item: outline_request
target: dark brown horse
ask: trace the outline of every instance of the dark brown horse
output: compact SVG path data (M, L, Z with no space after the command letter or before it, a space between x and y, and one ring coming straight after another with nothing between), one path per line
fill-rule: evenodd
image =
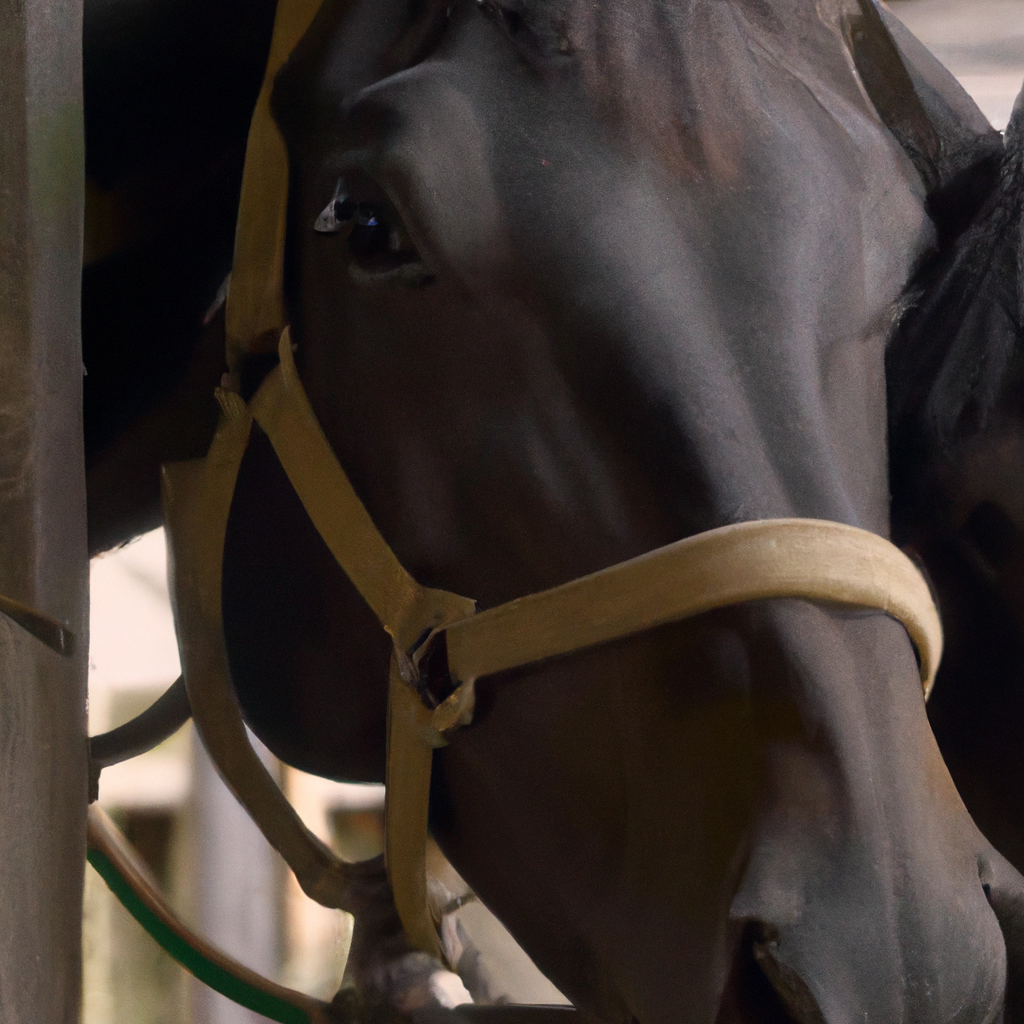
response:
M1001 159L953 84L906 42L901 58L873 7L777 2L357 2L328 2L278 81L275 107L292 156L287 296L301 375L329 439L386 539L418 579L495 605L725 522L794 515L833 519L888 533L885 349L906 282L920 264L963 232ZM476 721L437 756L432 827L445 852L557 984L588 1014L606 1021L988 1021L998 1019L1014 968L1021 880L975 828L958 797L928 727L910 642L893 620L789 600L737 607L481 685ZM254 436L243 464L225 551L225 622L235 683L252 728L288 762L337 778L380 779L388 642L307 521L265 439ZM326 206L342 230L313 231ZM255 362L242 375L249 391L267 365Z
M982 192L980 210L922 269L909 290L909 307L889 352L894 535L916 550L926 563L937 591L947 636L947 654L929 708L929 716L958 789L982 830L1017 867L1024 865L1024 790L1019 783L1024 769L1024 659L1024 404L1024 367L1021 344L1021 197L1024 193L1023 111L1018 107L990 173L991 187Z

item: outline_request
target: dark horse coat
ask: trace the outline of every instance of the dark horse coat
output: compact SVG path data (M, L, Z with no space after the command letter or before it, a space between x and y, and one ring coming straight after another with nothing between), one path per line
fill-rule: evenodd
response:
M332 445L395 553L421 582L473 596L486 608L726 522L797 514L890 531L887 386L894 412L892 469L901 536L913 536L928 507L914 473L944 482L951 531L975 514L948 470L952 440L1013 418L1017 293L999 277L1007 308L1000 371L984 374L974 414L930 448L913 424L930 387L958 391L940 353L922 384L918 344L958 290L957 268L997 236L1005 265L1017 258L1016 160L942 69L872 5L826 0L463 0L453 4L328 0L276 84L275 110L292 158L286 295L301 376ZM775 600L720 612L481 685L476 721L437 756L432 829L453 862L577 1006L606 1021L988 1021L1016 1013L1021 880L967 817L929 729L908 637L892 619ZM213 412L179 425L220 373L218 318L205 316L230 257L230 208L267 11L252 33L228 35L249 62L222 106L198 104L212 124L179 170L141 161L119 189L114 157L102 198L120 217L123 240L85 271L91 527L98 548L151 521L157 461L200 452ZM308 523L268 445L257 433L242 465L225 551L224 621L235 683L251 726L285 761L338 778L381 778L387 641ZM312 230L324 207L343 194L357 212L343 231ZM987 510L973 524L983 558L991 536L1016 538ZM962 314L977 360L989 325ZM160 98L169 126L187 103L171 89ZM126 394L130 356L142 367L143 385ZM247 393L267 364L242 368ZM191 58L202 67L222 59L200 48Z

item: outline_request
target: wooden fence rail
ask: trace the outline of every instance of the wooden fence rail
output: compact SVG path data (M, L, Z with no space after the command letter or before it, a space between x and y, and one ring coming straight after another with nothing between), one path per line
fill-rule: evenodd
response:
M85 705L88 576L81 411L82 371L79 320L84 163L81 92L81 0L0 0L0 593L64 623L77 639L70 657L60 656L8 617L0 615L0 1024L74 1024L79 1020L81 979L81 905L84 865L87 779Z

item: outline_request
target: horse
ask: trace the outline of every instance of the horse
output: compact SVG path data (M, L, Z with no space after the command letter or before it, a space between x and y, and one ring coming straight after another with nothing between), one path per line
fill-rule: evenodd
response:
M906 282L949 230L948 199L984 187L984 159L932 160L928 132L946 142L964 105L951 83L864 4L728 3L356 3L327 2L278 79L274 106L292 161L286 289L299 370L324 431L385 538L418 579L496 605L721 524L795 514L889 531L885 350ZM989 1020L1014 1011L1020 879L970 821L929 732L907 635L889 618L788 599L733 607L585 653L480 682L475 722L436 755L430 824L445 853L554 981L588 1016L609 1021ZM336 778L381 780L387 641L309 523L268 443L256 430L242 464L225 546L224 612L232 675L249 724L286 762ZM251 395L274 358L258 357L243 366L236 386Z
M928 570L939 599L948 642L947 653L929 708L929 717L956 785L978 825L1016 867L1024 866L1021 793L1015 784L1024 722L1019 683L1024 617L1019 571L1024 513L1020 455L1023 438L1020 419L1021 374L1019 281L1022 110L1018 103L997 162L985 173L989 183L978 191L972 210L909 284L907 307L889 350L890 437L893 471L893 533L899 544L915 551Z
M484 4L325 6L277 81L274 109L291 157L287 297L299 371L326 436L389 545L419 580L493 606L728 522L798 515L888 530L884 342L904 283L935 242L925 179L862 88L879 30L861 8L808 11L799 5ZM475 722L437 754L431 826L444 852L572 1001L600 1020L848 1019L854 1014L906 1020L995 1015L1004 995L1002 915L1008 931L1016 877L973 828L943 767L915 687L912 651L892 621L796 602L766 602L724 611L482 684ZM225 629L234 681L252 727L287 760L335 777L380 778L386 640L305 519L266 440L255 435L242 464L225 549Z

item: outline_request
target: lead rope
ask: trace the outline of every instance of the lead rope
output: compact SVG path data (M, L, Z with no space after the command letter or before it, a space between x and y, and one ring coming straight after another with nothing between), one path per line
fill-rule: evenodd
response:
M171 909L139 856L101 808L93 803L88 812L88 861L123 905L168 954L203 983L235 1002L280 1024L335 1024L339 1017L331 1005L265 979L209 943L189 928Z

